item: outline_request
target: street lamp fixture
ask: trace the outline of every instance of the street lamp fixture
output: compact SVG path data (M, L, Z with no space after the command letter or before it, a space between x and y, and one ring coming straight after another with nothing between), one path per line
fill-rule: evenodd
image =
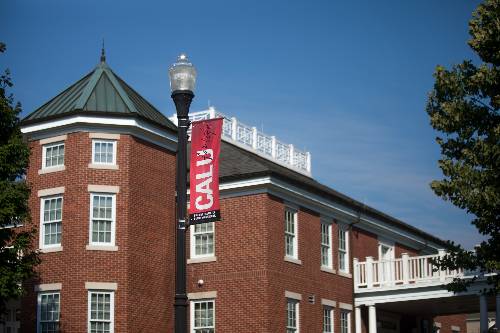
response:
M176 253L176 269L175 282L174 319L175 333L187 333L187 312L188 302L186 290L186 243L185 236L187 215L186 211L187 201L187 133L190 123L188 115L191 102L194 96L194 91L197 73L195 68L189 61L185 54L181 54L175 63L170 67L169 72L171 92L171 96L175 104L176 108L178 124L178 141L176 159L177 164L176 177L177 208Z

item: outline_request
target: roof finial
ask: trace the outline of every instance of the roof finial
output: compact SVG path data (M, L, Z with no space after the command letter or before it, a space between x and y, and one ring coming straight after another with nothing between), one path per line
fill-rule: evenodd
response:
M104 39L103 37L102 43L102 47L100 60L101 62L105 62L106 61L105 52L104 43Z

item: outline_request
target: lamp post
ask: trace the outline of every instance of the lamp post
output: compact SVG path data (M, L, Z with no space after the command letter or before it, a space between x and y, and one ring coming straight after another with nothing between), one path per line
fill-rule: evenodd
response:
M174 333L187 333L187 309L188 303L186 291L186 253L185 244L187 193L187 131L190 123L188 115L191 102L194 96L194 89L196 78L196 70L190 62L185 54L181 54L175 63L170 67L169 72L171 92L171 96L175 104L176 108L178 123L178 140L176 160L177 167L176 174L177 214L176 247L176 264L174 314L175 328Z

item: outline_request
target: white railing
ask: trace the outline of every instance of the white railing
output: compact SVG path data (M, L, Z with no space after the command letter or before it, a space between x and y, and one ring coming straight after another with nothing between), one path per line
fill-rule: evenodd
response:
M413 287L425 283L426 285L430 283L443 284L455 277L462 276L463 270L440 270L433 264L432 260L437 259L445 255L445 252L441 250L438 255L429 255L412 257L404 253L401 258L377 261L373 260L373 257L367 257L365 262L359 262L357 258L354 258L354 278L355 290L358 292L399 288L403 286Z
M244 124L233 117L228 117L217 111L213 107L209 107L209 109L204 111L189 113L190 121L196 121L220 117L224 119L223 125L222 136L224 140L236 143L241 147L254 152L268 159L306 175L311 176L311 156L309 152L300 150L295 147L291 144L284 143L278 140L273 136L268 135L260 131L253 127ZM177 119L175 115L169 118L177 125Z

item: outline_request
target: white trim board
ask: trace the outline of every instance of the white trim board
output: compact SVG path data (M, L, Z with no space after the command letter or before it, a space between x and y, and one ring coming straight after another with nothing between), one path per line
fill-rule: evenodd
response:
M30 125L22 126L21 131L23 134L28 135L35 140L41 140L59 135L65 135L76 132L104 133L111 134L126 134L134 136L174 152L176 151L177 139L176 133L160 128L142 120L133 118L102 117L92 116L74 115L67 117Z

